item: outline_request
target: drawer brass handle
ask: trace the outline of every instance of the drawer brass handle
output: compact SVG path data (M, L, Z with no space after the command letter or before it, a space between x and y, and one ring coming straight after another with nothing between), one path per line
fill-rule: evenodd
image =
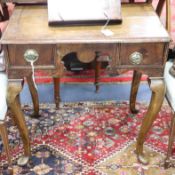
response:
M137 65L141 63L143 59L143 55L139 52L133 52L130 56L129 58L132 64L137 64Z
M24 54L24 59L28 62L34 62L38 59L39 55L37 51L33 49L27 49Z

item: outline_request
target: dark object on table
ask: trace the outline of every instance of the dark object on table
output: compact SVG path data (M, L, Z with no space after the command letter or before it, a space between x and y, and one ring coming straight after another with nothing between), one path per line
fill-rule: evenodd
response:
M65 25L94 25L101 24L105 25L110 24L117 24L122 22L121 13L121 1L119 0L86 0L88 1L76 0L72 1L66 0L56 0L58 1L52 0L48 0L48 21L49 25L56 25L60 26Z
M13 2L14 4L19 6L22 5L47 5L47 0L14 0Z

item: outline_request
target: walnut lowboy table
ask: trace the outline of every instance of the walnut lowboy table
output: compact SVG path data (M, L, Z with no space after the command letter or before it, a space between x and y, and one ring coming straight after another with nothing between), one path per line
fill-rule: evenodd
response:
M150 87L152 91L152 96L148 110L143 120L137 141L136 150L139 160L145 164L146 160L143 154L143 145L146 135L150 128L155 118L161 107L164 98L165 90L165 86L163 78L163 74L164 64L166 60L170 38L155 12L151 4L137 3L139 4L122 4L122 16L123 20L122 24L107 26L114 34L111 36L105 36L101 31L102 26L83 26L49 27L48 25L47 6L22 6L16 7L14 12L4 33L1 40L5 51L7 62L7 67L9 78L16 79L27 78L33 99L35 116L39 115L39 108L38 95L32 80L30 63L29 63L24 59L24 55L28 49L35 49L38 53L39 57L35 64L35 69L45 71L48 76L54 77L55 85L55 97L57 106L59 102L59 80L64 71L64 66L61 60L63 56L71 52L77 52L79 60L86 63L94 60L97 53L103 54L104 53L109 55L109 69L113 72L118 72L129 69L136 70L148 74L149 78ZM135 92L137 87L133 86L131 90L131 99L130 103L131 109L135 101L136 93Z

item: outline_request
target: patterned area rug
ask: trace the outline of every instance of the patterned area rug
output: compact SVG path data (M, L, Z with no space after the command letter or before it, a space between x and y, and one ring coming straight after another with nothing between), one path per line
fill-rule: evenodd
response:
M18 131L9 117L7 122L11 149L11 153L14 157L13 164L13 169L14 175L24 174L31 175L115 175L171 175L175 174L175 168L172 168L175 163L175 159L172 160L172 167L168 169L163 169L163 164L167 147L168 137L171 115L171 109L167 106L163 106L150 132L145 144L144 149L150 160L148 165L142 165L138 163L134 152L135 150L136 139L140 126L142 120L147 108L147 104L136 104L140 111L137 115L130 114L128 106L128 102L96 102L98 103L88 102L84 103L76 103L62 104L59 110L56 110L54 105L50 104L43 104L40 111L41 117L38 119L29 118L32 112L31 106L25 106L23 107L28 128L30 132L30 136L32 147L32 156L29 164L23 167L18 166L16 162L17 158L22 154L23 150ZM2 141L0 145L2 154L0 156L1 170L3 175L7 174L7 166L6 156L3 150ZM175 150L173 156L175 157Z

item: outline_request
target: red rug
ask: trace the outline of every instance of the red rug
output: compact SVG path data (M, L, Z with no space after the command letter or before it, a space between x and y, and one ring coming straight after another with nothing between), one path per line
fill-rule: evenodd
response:
M84 71L79 72L81 73L67 72L61 79L61 83L94 83L95 81L95 74L93 70L88 70ZM99 80L100 83L118 83L131 82L132 80L133 71L129 71L117 76L116 75L114 76L107 74L105 70L101 70L101 74ZM46 76L48 75L43 72L39 71L37 71L35 72L36 82L39 83L52 83L53 81L53 79ZM142 75L142 79L140 80L144 81L147 80L147 75ZM40 78L37 78L38 77Z
M130 114L127 102L118 103L116 102L99 102L95 103L91 102L86 103L72 103L62 105L59 110L56 110L54 105L41 105L40 115L41 115L40 119L31 119L30 115L32 111L30 106L24 106L25 116L30 134L32 149L32 155L30 163L26 166L20 168L16 163L16 158L22 153L22 146L18 131L13 125L11 119L8 118L7 126L8 125L11 153L14 158L14 163L13 168L14 174L43 175L45 174L50 175L56 174L65 175L116 175L134 175L138 174L143 175L172 175L175 171L173 167L166 170L163 167L163 163L167 149L168 135L171 116L171 109L167 106L163 106L161 111L157 117L153 127L149 133L146 141L144 147L145 152L150 159L149 164L144 166L138 163L134 152L136 139L142 120L148 106L144 104L136 104L141 111L136 115ZM7 174L5 153L1 151L2 152L0 159L2 170L2 174ZM172 165L175 165L175 158L172 161ZM173 155L175 157L175 149Z

